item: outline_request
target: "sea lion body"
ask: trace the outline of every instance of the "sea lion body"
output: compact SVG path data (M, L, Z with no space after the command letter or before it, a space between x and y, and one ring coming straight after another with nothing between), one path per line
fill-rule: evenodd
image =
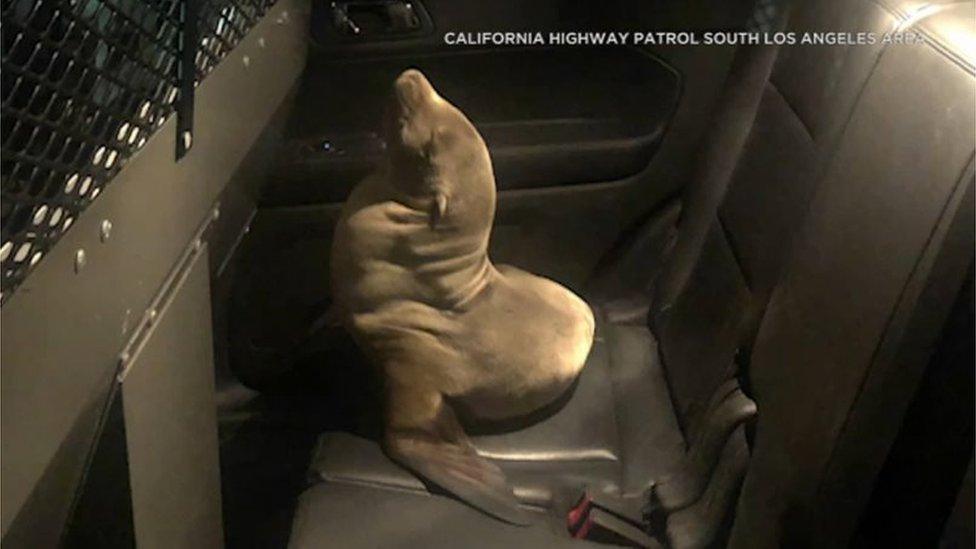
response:
M396 98L388 131L389 157L380 168L357 185L343 209L334 238L332 254L332 291L345 317L345 323L370 360L379 366L386 380L387 398L385 447L394 459L480 508L512 522L520 522L509 507L515 506L511 491L497 467L475 453L447 401L463 406L467 415L495 421L527 414L556 399L577 378L592 344L594 325L593 314L584 301L557 283L507 265L494 266L486 254L495 207L495 184L487 149L479 134L459 110L441 98L419 72L410 70L399 77L395 85ZM459 479L458 466L472 473ZM457 462L442 462L448 454Z

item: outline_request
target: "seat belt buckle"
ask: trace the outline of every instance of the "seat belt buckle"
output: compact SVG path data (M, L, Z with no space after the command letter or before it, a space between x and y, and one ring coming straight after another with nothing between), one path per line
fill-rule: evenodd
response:
M592 501L585 491L578 501L567 513L567 529L574 539L585 539L588 532L592 525L589 521L588 518L592 505Z
M570 508L566 517L568 533L575 539L584 539L600 543L655 549L664 547L661 543L645 532L640 522L635 522L623 512L620 505L615 505L609 498L584 491L577 503Z

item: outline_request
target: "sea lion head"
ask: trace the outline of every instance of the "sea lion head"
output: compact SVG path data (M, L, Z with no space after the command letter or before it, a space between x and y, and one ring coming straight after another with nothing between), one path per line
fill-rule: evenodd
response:
M438 94L427 78L417 69L407 69L396 78L386 117L385 130L392 184L402 192L414 198L429 198L433 200L432 223L449 216L455 221L490 225L494 213L495 195L494 177L488 150L483 139L474 126L460 110Z

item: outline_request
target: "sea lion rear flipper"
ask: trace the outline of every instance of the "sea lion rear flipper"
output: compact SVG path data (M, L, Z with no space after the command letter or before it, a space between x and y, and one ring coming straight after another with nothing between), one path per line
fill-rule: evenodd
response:
M508 523L525 526L530 525L531 521L525 512L521 509L503 473L498 466L476 453L469 445L453 443L443 440L430 438L425 434L418 435L399 432L387 433L387 450L391 457L424 479L451 493L466 503L488 514Z

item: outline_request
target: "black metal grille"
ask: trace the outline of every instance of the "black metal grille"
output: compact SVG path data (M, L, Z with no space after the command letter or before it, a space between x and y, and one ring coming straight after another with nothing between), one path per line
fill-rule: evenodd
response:
M2 12L2 57L0 93L0 170L2 233L0 260L2 267L2 298L3 302L133 154L173 112L178 88L176 82L182 0L1 0ZM193 0L199 2L199 45L195 61L198 82L233 48L276 0Z

